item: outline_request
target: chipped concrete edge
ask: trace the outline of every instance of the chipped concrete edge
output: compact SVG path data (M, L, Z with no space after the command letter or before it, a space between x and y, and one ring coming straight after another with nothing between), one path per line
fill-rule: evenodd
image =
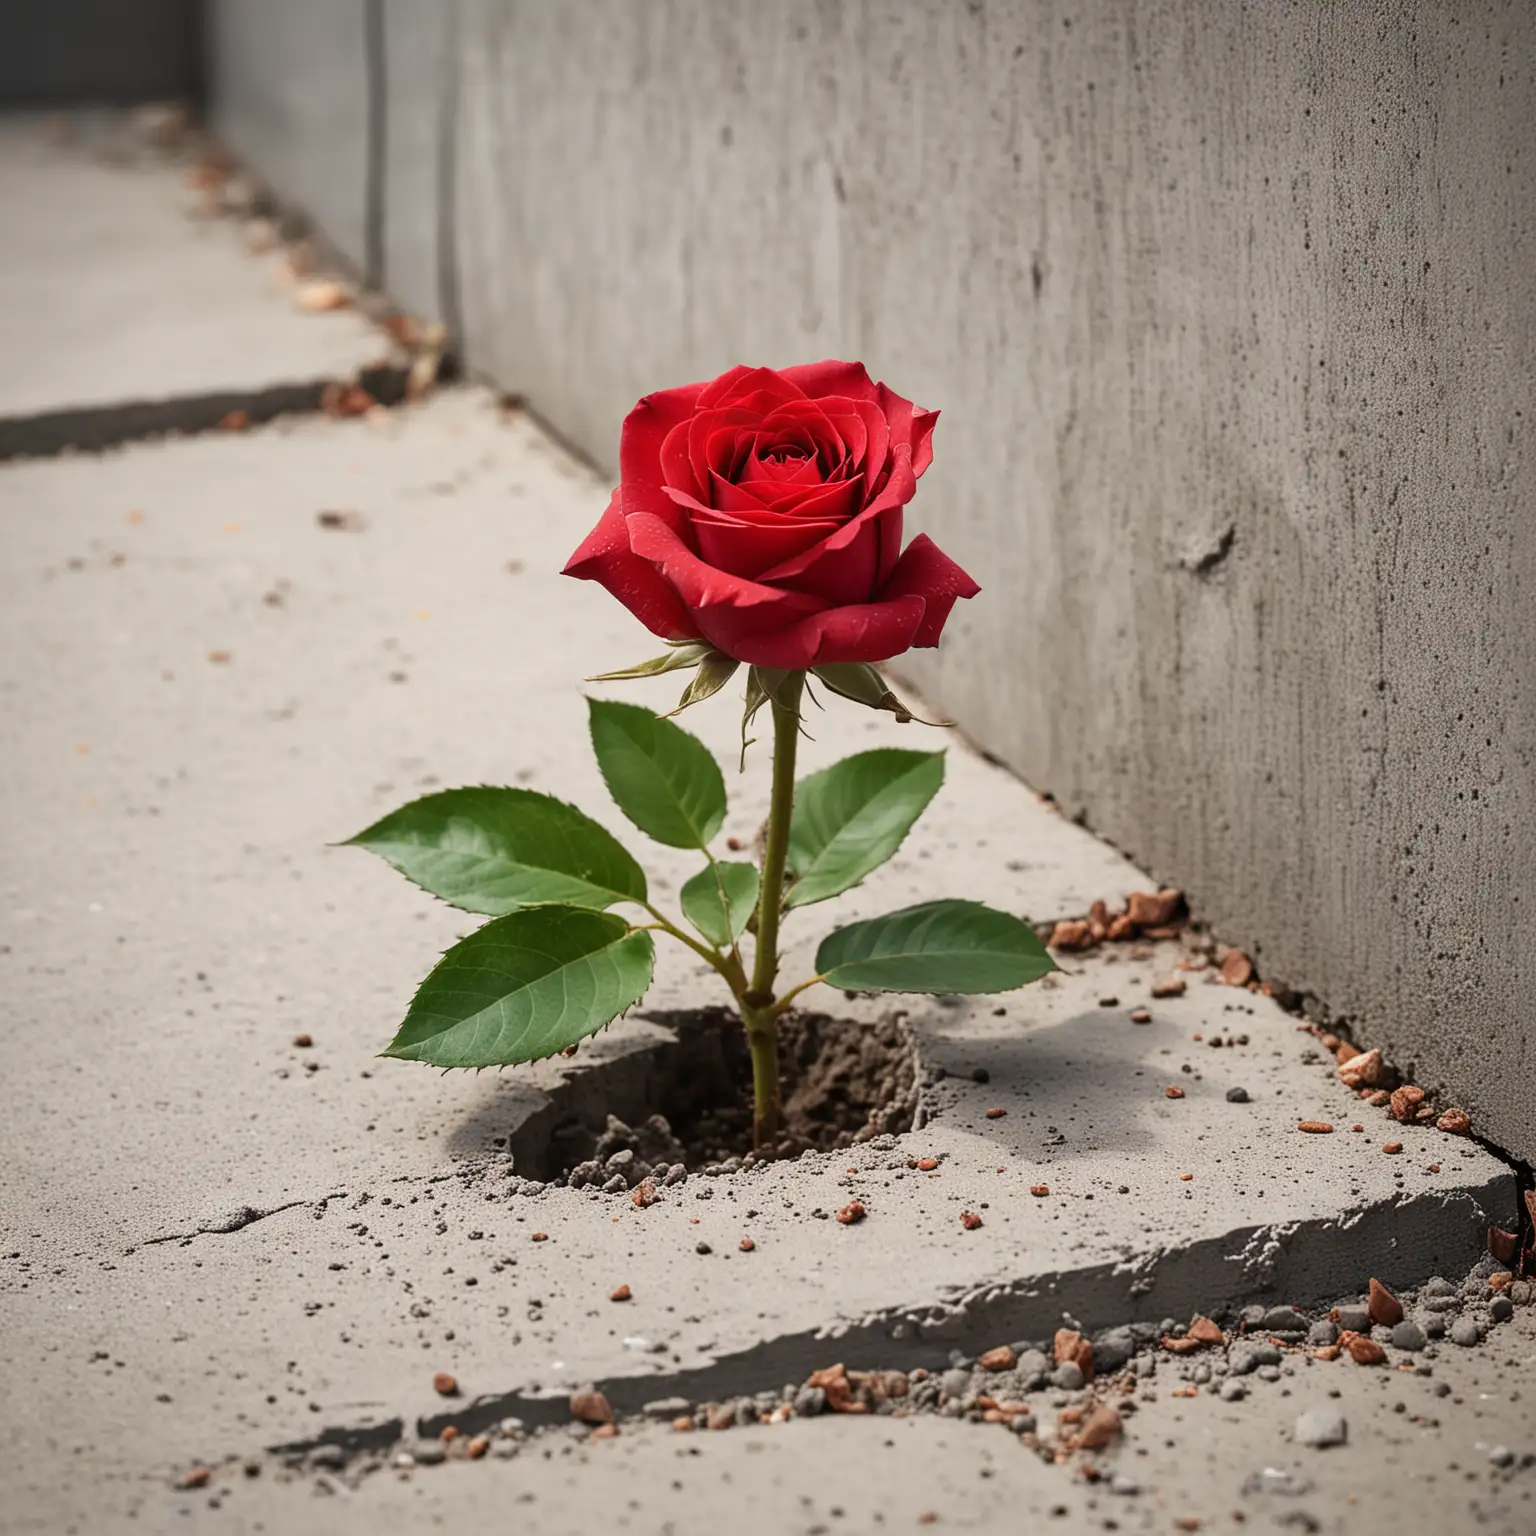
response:
M774 1337L694 1368L657 1374L619 1374L594 1382L620 1416L639 1414L648 1402L669 1398L716 1402L803 1379L835 1359L854 1369L943 1367L953 1349L970 1355L1005 1340L1049 1338L1064 1322L1094 1334L1119 1325L1203 1312L1219 1316L1255 1301L1279 1298L1300 1306L1327 1304L1362 1291L1365 1266L1388 1272L1399 1286L1412 1287L1435 1275L1463 1273L1483 1255L1485 1226L1516 1200L1516 1176L1504 1170L1471 1187L1377 1203L1345 1219L1246 1225L1214 1238L1069 1270L980 1285L974 1289ZM450 1425L466 1436L484 1432L511 1415L536 1428L569 1422L569 1393L516 1386L500 1393L481 1394L450 1410L326 1426L315 1435L266 1447L275 1456L302 1456L324 1445L355 1453L386 1449L403 1438L407 1422L421 1439L435 1439Z

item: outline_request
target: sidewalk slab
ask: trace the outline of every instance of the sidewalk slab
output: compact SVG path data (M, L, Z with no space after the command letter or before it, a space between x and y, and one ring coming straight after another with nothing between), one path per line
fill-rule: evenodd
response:
M282 256L249 253L237 221L191 217L195 201L184 179L186 165L137 141L118 118L61 130L50 120L25 115L0 119L0 206L6 210L6 240L0 244L0 347L9 364L0 378L0 458L98 446L148 432L211 426L228 410L244 407L253 418L312 403L320 386L377 365L388 352L386 340L356 310L302 313L281 277Z
M950 1350L1049 1335L1067 1313L1089 1329L1255 1299L1316 1302L1467 1267L1489 1219L1513 1214L1513 1175L1473 1142L1417 1129L1399 1158L1345 1127L1366 1114L1271 1001L1198 981L1139 1026L1127 1019L1173 956L1073 963L1055 984L992 1000L902 999L929 1079L925 1125L891 1144L683 1183L650 1210L581 1190L523 1191L504 1149L562 1087L666 1038L661 1025L632 1017L566 1063L470 1077L375 1060L427 966L474 921L432 902L366 854L328 846L432 786L522 783L574 800L636 848L668 901L692 865L643 841L608 803L586 742L581 677L652 654L656 644L602 591L555 574L605 504L605 485L480 391L457 390L368 421L287 418L260 430L0 467L0 698L26 749L8 755L0 788L6 842L0 912L8 1112L0 1121L0 1373L29 1387L0 1406L0 1450L22 1484L18 1508L45 1513L88 1465L94 1528L112 1528L184 1464L317 1440L382 1443L443 1416L432 1373L451 1370L467 1395L452 1416L465 1427L506 1412L560 1418L571 1387L601 1381L619 1407L778 1385L833 1359L888 1366L942 1363ZM951 736L946 786L899 855L829 917L813 909L792 919L784 975L804 974L825 926L942 894L972 896L1041 921L1150 885L1146 877ZM804 772L865 746L941 741L848 705L813 719ZM665 948L647 1012L717 1002L710 973ZM765 812L768 755L760 743L731 791L727 834L751 840ZM723 695L684 721L732 763L738 715ZM887 1010L816 988L806 1005L856 1021ZM594 689L664 706L675 686ZM823 1218L854 1197L870 1212L857 1227ZM361 513L360 531L322 525L327 509ZM931 1179L905 1167L919 1153L941 1159ZM1313 1118L1337 1125L1330 1137L1297 1134Z

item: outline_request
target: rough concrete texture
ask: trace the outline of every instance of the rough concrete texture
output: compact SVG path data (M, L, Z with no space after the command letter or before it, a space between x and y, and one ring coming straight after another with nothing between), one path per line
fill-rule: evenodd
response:
M0 349L11 362L0 377L0 457L99 444L146 431L211 425L236 406L257 414L287 405L311 405L324 382L352 377L388 354L384 339L357 312L300 313L291 283L282 283L282 255L253 256L233 221L195 217L201 202L184 180L185 165L134 137L117 118L52 121L26 116L0 120L0 204L7 212L7 236L0 248Z
M1465 1529L1515 1536L1530 1530L1536 1498L1536 1422L1520 1385L1536 1364L1536 1316L1529 1307L1484 1350L1438 1357L1431 1378L1354 1368L1290 1367L1273 1383L1253 1377L1248 1397L1236 1405L1207 1394L1175 1400L1163 1380L1140 1394L1125 1446L1101 1459L1102 1481L1089 1483L1022 1451L1008 1431L930 1418L825 1418L709 1435L631 1430L605 1444L539 1437L515 1456L353 1479L319 1472L286 1481L269 1467L254 1482L231 1466L199 1493L147 1492L140 1517L183 1509L211 1530L308 1532L417 1530L428 1517L456 1529L481 1529L514 1517L520 1530L569 1533L622 1529L714 1536L722 1530L825 1536L832 1532L937 1530L1188 1531L1291 1530L1369 1536ZM1296 1419L1316 1410L1345 1416L1346 1446L1311 1450L1295 1440Z
M1380 1155L1383 1123L1344 1130L1363 1110L1269 1000L1197 981L1138 1027L1126 1015L1173 956L1071 964L1056 985L978 1004L906 999L924 1064L949 1071L928 1093L928 1123L897 1143L681 1184L644 1212L622 1197L522 1186L497 1143L544 1114L563 1083L626 1074L660 1029L632 1019L559 1066L467 1077L376 1060L419 976L466 922L360 852L326 846L434 784L517 781L569 797L639 844L609 804L585 745L579 676L644 655L651 643L605 594L553 574L604 503L604 485L487 396L467 391L368 421L284 420L262 430L0 468L4 553L0 690L27 746L5 762L7 1107L0 1129L0 1199L9 1235L0 1264L0 1355L6 1380L27 1382L0 1410L15 1529L155 1527L186 1499L165 1487L184 1466L318 1439L379 1444L444 1415L562 1417L570 1388L600 1380L622 1410L680 1391L696 1399L777 1386L825 1363L943 1366L948 1351L1049 1334L1068 1311L1088 1328L1255 1299L1320 1303L1357 1294L1371 1272L1397 1285L1470 1264L1488 1219L1513 1220L1513 1177L1473 1142L1417 1129L1399 1158ZM959 742L950 743L947 787L898 857L844 904L839 919L947 892L979 897L1038 919L1123 897L1146 878ZM865 744L933 739L848 707L817 718L805 770ZM759 745L744 779L731 774L728 834L750 839L762 817L767 762ZM666 950L649 1008L713 1002L707 975ZM378 1479L347 1523L403 1522L420 1509L417 1487ZM885 1447L839 1426L804 1465L857 1454L862 1483L884 1482ZM720 699L689 721L724 755L735 746L733 709ZM784 973L803 973L826 917L796 915ZM1076 1491L1009 1466L1020 1497L1078 1504ZM268 1529L336 1524L338 1507L289 1503ZM544 1472L537 1497L562 1505L545 1529L593 1529ZM677 854L644 848L664 897L691 871ZM952 1453L977 1469L1015 1451L1004 1439ZM469 1400L448 1405L432 1391L434 1371L453 1371ZM463 1498L521 1497L526 1468ZM676 1451L655 1445L646 1477L670 1482ZM870 1007L811 992L806 1001L857 1019ZM854 1197L870 1214L854 1227L822 1218ZM360 512L362 528L322 526L320 510ZM947 1455L951 1431L927 1427L915 1442ZM941 1160L932 1178L905 1167L920 1152ZM1298 1133L1314 1117L1335 1123L1332 1136Z
M1532 845L1536 838L1536 518L1528 433L1536 296L1526 272L1536 198L1536 10L1518 0L1399 0L1327 9L1142 0L1132 6L884 0L871 4L466 0L460 9L454 142L457 259L439 249L440 276L460 287L468 357L599 460L612 460L615 421L641 393L736 363L850 354L946 416L915 517L988 582L989 599L955 614L952 651L914 667L923 687L991 749L1193 899L1226 937L1259 955L1266 972L1317 996L1429 1085L1466 1101L1486 1135L1536 1158L1536 1058L1528 1002L1536 988ZM454 92L435 69L390 66L387 108L416 148L390 152L387 228L439 231L443 198L425 193L422 127ZM297 143L330 168L338 125L314 134L298 116L239 141L280 189L327 217L360 183L284 169ZM266 8L256 25L268 48L285 25L309 52L287 75L345 93L331 49ZM432 23L391 6L385 31L413 39Z
M1528 449L1536 295L1527 275L1536 201L1536 10L1518 0L1313 8L1158 0L1126 5L883 3L861 6L469 2L465 14L461 246L468 355L600 459L612 459L614 420L642 393L737 363L850 355L945 416L915 514L990 590L952 620L953 647L913 669L937 703L1028 777L1191 898L1225 936L1258 954L1265 971L1318 996L1425 1081L1465 1099L1486 1135L1536 1159L1536 926L1536 694L1536 463Z

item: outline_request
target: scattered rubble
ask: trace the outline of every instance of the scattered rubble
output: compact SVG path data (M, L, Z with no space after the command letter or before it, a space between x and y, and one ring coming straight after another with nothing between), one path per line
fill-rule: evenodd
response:
M1130 1435L1140 1404L1161 1395L1186 1399L1209 1395L1234 1405L1265 1389L1311 1369L1396 1367L1431 1376L1437 1338L1459 1348L1475 1347L1495 1325L1532 1301L1532 1286L1489 1256L1460 1284L1438 1277L1398 1296L1372 1276L1362 1294L1323 1311L1285 1303L1251 1305L1232 1313L1126 1324L1093 1333L1064 1325L1047 1341L1013 1340L993 1345L972 1358L955 1351L946 1370L856 1370L839 1361L815 1370L802 1382L713 1402L671 1396L647 1403L637 1420L668 1425L674 1433L723 1432L827 1414L900 1417L924 1412L1001 1429L1048 1463L1077 1463L1081 1475L1132 1498L1140 1486L1113 1465L1118 1448ZM351 1453L332 1443L314 1447L295 1465L319 1474L349 1468L350 1480L386 1465L401 1474L447 1462L516 1456L529 1438L522 1420L511 1418L471 1435L449 1424L437 1438L406 1441L387 1453ZM604 1392L588 1388L569 1397L569 1432L592 1443L618 1437L622 1425ZM1297 1446L1323 1449L1348 1443L1348 1423L1337 1411L1314 1407L1296 1417L1294 1435ZM203 1488L213 1474L196 1464L175 1485ZM433 1387L458 1391L453 1377L438 1373Z

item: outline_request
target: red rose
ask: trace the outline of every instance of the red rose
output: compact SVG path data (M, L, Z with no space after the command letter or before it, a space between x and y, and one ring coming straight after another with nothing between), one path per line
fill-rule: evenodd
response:
M601 520L567 564L565 574L598 581L655 633L672 640L702 639L738 661L783 670L888 659L914 646L935 646L956 598L975 596L978 585L923 534L902 551L902 510L932 458L931 437L936 417L871 380L861 364L827 361L780 370L738 366L711 382L662 391L643 398L624 422L620 448L621 482Z

